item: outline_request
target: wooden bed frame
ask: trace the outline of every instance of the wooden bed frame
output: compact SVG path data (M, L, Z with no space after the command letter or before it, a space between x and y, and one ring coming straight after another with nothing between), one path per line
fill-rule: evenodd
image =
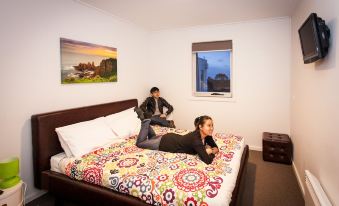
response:
M107 205L121 205L128 206L130 205L147 206L148 204L132 196L124 194L96 185L72 179L65 175L60 173L54 172L50 170L50 158L54 155L63 152L56 133L55 128L79 122L93 119L99 117L119 112L138 105L137 99L131 99L122 101L71 109L34 115L31 117L32 129L33 157L34 171L34 183L37 188L46 190L57 198L55 200L68 200L75 201L83 205L99 205L103 206ZM248 146L246 145L243 152L240 169L237 178L236 185L232 194L232 200L230 205L241 205L241 196L244 186L244 181L246 174L248 158Z

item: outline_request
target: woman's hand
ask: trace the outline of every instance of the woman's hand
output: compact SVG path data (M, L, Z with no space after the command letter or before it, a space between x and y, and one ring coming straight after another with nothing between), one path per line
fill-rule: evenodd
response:
M209 146L207 149L206 147L206 152L208 155L214 152L212 150Z
M219 151L220 150L216 147L214 147L211 149L213 154L217 154Z

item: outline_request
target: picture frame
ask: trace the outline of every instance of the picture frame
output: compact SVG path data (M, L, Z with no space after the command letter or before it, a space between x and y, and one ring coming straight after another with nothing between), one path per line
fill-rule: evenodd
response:
M113 47L104 46L80 41L64 38L60 38L61 69L61 84L88 83L115 82L117 82L117 49Z

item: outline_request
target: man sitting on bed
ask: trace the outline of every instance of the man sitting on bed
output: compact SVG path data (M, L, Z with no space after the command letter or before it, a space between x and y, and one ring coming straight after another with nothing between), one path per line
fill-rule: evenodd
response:
M151 87L150 94L151 96L147 98L146 99L140 106L140 108L144 113L145 118L150 118L151 120L151 124L154 125L156 124L162 126L168 127L175 128L174 121L170 120L167 120L167 116L172 113L173 109L172 105L169 104L164 98L160 97L160 92L158 88L157 87L153 87L152 89ZM166 107L167 109L166 113L164 113L163 108Z

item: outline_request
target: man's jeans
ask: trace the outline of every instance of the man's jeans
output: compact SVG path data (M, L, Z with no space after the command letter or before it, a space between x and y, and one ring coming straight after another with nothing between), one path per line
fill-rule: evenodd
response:
M160 115L155 115L151 117L151 123L152 125L155 124L166 127L169 127L170 125L169 121L164 118L161 118Z

